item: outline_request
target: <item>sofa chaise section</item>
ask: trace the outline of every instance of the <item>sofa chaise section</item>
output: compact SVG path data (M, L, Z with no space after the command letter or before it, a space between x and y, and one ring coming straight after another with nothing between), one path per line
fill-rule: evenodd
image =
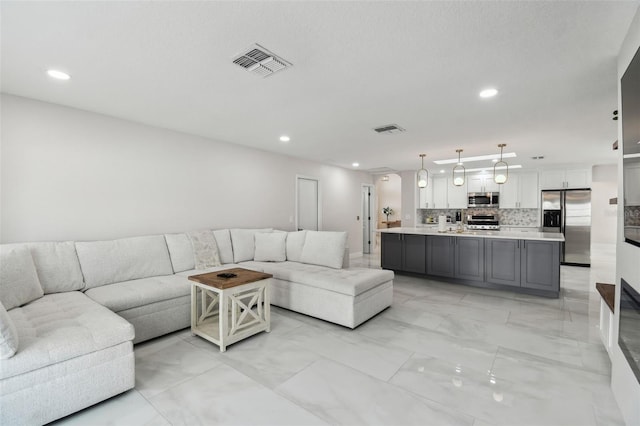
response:
M12 309L8 313L18 333L19 349L14 356L0 362L0 424L43 424L65 416L132 388L135 384L133 343L134 329L126 320L77 291L48 294L23 306Z
M392 271L359 268L335 269L321 266L288 261L275 263L250 261L240 263L240 266L272 274L274 277L271 289L271 304L348 327L354 328L391 305L393 298L393 281L394 275Z

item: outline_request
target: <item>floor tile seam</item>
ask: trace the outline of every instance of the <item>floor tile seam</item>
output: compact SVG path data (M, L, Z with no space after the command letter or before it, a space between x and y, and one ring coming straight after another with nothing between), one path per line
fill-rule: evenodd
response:
M580 349L580 345L579 344L580 340L570 337L554 335L549 333L533 333L533 332L529 334L531 334L545 338L550 338L554 339L567 340L571 347L574 347ZM515 324L504 324L512 330L517 331L527 331L525 330L519 330L519 328L523 328L525 327Z
M399 353L400 351L410 353L404 361L402 362L400 367L396 368L394 373L393 373L385 380L375 376L365 371L357 369L350 365L346 364L342 361L338 359L331 357L312 349L310 349L298 344L297 342L292 342L297 344L301 347L313 353L325 361L329 361L350 369L361 374L364 374L372 378L381 382L388 382L393 375L409 360L410 360L413 352L411 350L403 348L397 348ZM315 360L314 362L308 365L303 369L301 371L309 367L313 364L320 360ZM371 342L377 344L381 342L375 341L375 340ZM361 335L361 337L369 337L365 336ZM373 340L370 337L369 340Z
M525 357L521 357L527 365L533 363L535 368L535 363L541 363L550 367L561 368L565 370L569 370L574 373L579 374L594 374L600 376L608 376L605 374L600 374L592 370L586 369L576 365L544 357L538 355L499 345L498 352L502 349L504 354L503 357L507 359L517 357L513 354L509 354L509 352L515 352L519 355L524 353ZM526 359L529 358L533 358L533 361ZM496 360L499 354L496 353Z
M226 366L226 364L220 361L217 361L216 365L213 366L201 372L182 379L163 390L147 397L144 395L142 390L138 390L144 398L150 401L154 398L166 392L198 377L224 365Z
M424 401L426 406L429 408L432 408L427 404L430 403L443 408L445 412L450 412L453 414L461 414L465 416L470 418L472 421L471 425L474 424L476 419L484 420L469 413L464 409L457 407L451 406L439 401L434 400L418 393L412 390L391 382L387 383L401 392L405 392L417 398L422 401Z
M147 403L154 411L155 413L164 419L167 423L167 424L172 425L172 423L166 418L164 414L159 411L155 405L151 402L149 398L148 398L138 390L134 388L134 389Z
M138 354L143 352L140 356L145 357L156 353L174 344L185 340L181 337L176 335L177 336L171 336L166 342L163 340L160 347L154 350L144 354L146 348L137 349ZM133 346L134 356L136 352L136 343ZM162 339L166 336L161 336L151 340ZM146 344L151 341L146 341L137 344ZM174 339L178 339L174 341ZM160 344L159 342L156 344Z
M308 408L289 397L290 396L278 388L281 384L275 388L271 390L274 394L288 401L293 404L300 409L309 414L317 418L321 421L328 425L336 425L334 419L327 417L323 416L322 410L320 410L320 413L317 413Z
M542 332L538 334L543 337L564 338L572 339L577 341L580 343L590 343L588 336L583 339L579 339L572 337L567 334L563 334L559 332L554 334L553 332L544 332L547 331L544 327L538 327L534 325L529 326ZM526 325L515 322L508 322L507 324L518 327L527 327L530 325Z
M314 361L302 369L291 376L289 378L270 390L276 394L302 409L330 425L334 425L336 424L333 418L327 418L319 413L312 411L305 406L301 405L295 400L290 397L288 393L284 392L282 389L286 384L304 371L311 367L319 361L325 361L332 362L350 369L360 374L366 374L362 372L323 356L319 355L320 359ZM379 380L376 377L372 379ZM367 375L368 377L372 376Z

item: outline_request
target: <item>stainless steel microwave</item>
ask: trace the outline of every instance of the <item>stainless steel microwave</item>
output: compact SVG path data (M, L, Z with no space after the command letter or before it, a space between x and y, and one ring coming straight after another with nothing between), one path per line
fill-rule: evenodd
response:
M499 207L499 192L484 192L482 193L468 193L468 207Z

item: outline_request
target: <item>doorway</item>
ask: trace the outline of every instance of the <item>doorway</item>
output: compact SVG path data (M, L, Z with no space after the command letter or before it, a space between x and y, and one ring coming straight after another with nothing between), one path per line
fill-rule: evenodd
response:
M321 200L320 182L317 178L302 176L296 176L296 230L312 230L317 231L322 229Z
M362 192L361 202L362 200L362 225L363 247L363 254L369 254L373 251L371 245L374 237L375 227L372 226L373 215L375 211L375 189L374 185L367 184L363 184L361 194Z

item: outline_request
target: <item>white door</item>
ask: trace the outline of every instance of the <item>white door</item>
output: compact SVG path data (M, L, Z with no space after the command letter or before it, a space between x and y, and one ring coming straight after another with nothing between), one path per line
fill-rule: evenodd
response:
M320 229L319 198L319 183L317 179L300 177L297 177L297 199L296 220L297 230L312 230L316 231Z
M371 253L372 229L372 215L374 211L373 202L373 187L369 185L362 185L362 223L363 227L362 231L363 239L363 253L367 254Z

